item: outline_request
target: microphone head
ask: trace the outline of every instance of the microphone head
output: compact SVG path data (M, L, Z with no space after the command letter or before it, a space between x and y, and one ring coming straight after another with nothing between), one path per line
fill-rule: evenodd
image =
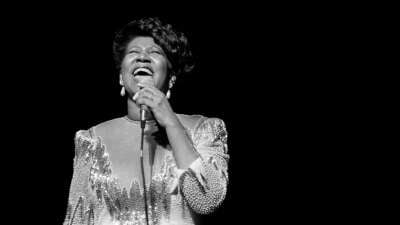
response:
M149 111L149 109L147 105L140 104L140 110Z
M142 104L140 106L140 119L141 121L145 121L146 111L149 112L149 110L147 106Z

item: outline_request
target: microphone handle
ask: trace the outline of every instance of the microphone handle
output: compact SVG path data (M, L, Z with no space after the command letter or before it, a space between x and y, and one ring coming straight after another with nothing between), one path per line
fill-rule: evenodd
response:
M141 128L144 129L145 127L145 114L146 108L145 110L146 106L142 104L140 106L140 118Z

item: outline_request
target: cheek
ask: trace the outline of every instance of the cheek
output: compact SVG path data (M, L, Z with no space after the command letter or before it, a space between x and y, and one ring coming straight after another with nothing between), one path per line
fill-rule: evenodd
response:
M162 60L158 61L156 65L157 65L157 69L160 74L160 75L165 76L166 76L166 75L168 71L168 65L166 61L165 60Z
M121 71L125 71L129 68L128 67L129 64L127 59L124 59L121 63Z
M164 69L168 68L167 67L167 63L168 64L166 59L165 58L161 58L157 60L157 67Z
M121 63L121 69L128 69L134 59L135 58L129 55L125 55L122 60Z
M168 70L168 66L166 62L161 62L157 64L157 66L158 74L156 80L156 85L158 89L162 89L165 84L166 78L167 78Z

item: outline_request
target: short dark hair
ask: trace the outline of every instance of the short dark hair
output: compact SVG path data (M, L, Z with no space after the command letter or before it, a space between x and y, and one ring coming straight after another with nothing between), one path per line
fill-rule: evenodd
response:
M120 70L121 63L125 55L127 44L136 37L141 36L148 36L153 38L155 43L159 45L163 49L172 65L172 70L175 76L189 72L193 69L194 65L192 53L187 39L184 34L173 29L171 25L162 23L159 18L144 18L137 20L133 20L120 29L116 34L113 43L113 56L118 70Z

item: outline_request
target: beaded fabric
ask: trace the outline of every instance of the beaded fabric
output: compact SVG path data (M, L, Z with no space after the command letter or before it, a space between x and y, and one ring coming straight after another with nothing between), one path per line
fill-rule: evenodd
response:
M182 225L195 224L195 214L208 214L217 208L222 202L226 196L228 179L228 159L227 134L224 122L217 118L208 118L200 116L177 115L180 120L200 157L192 163L188 169L184 170L177 167L171 150L158 144L154 157L154 162L148 175L152 178L145 182L147 193L143 193L141 178L137 176L131 183L130 188L122 187L121 182L113 171L113 167L109 155L112 145L107 135L113 131L108 131L99 136L95 134L94 129L77 131L75 139L75 155L73 167L73 175L70 188L68 205L64 225L75 225L79 224L100 225L146 225L144 206L144 194L147 195L149 219L151 225L166 224L178 224ZM108 123L113 124L122 124L126 123L123 118L117 118ZM140 129L132 125L130 129Z

